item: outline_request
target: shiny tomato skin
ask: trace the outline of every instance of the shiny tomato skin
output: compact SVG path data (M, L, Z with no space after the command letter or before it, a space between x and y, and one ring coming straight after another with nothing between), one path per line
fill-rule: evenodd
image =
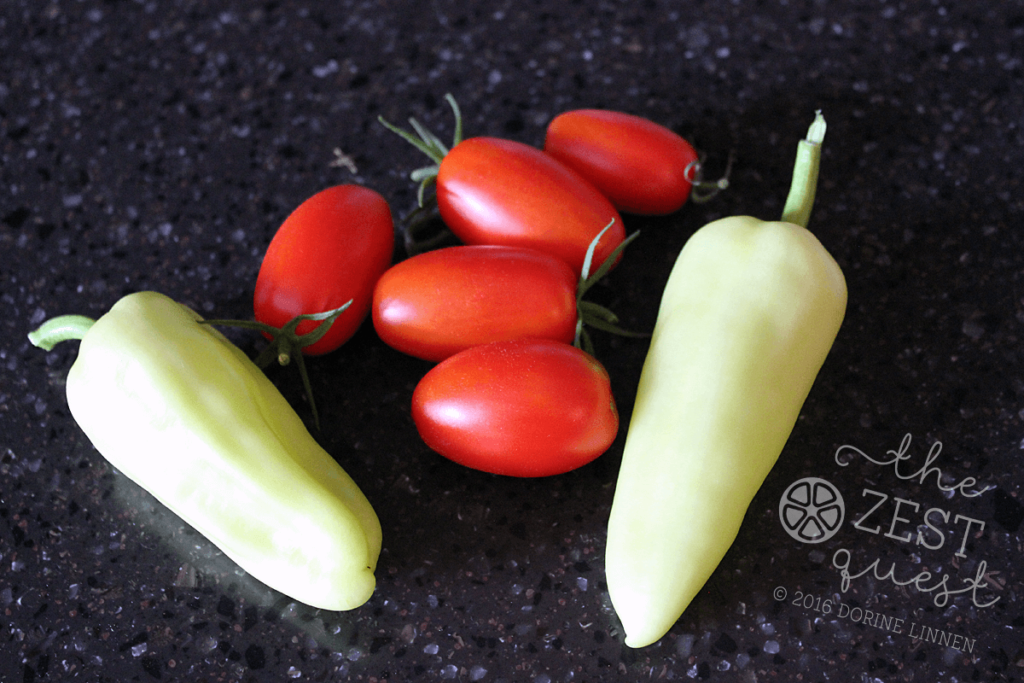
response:
M466 244L489 244L530 247L551 253L565 260L576 274L580 272L587 249L594 237L614 219L615 223L600 241L593 260L595 270L626 237L621 217L609 200L579 174L537 148L515 141L489 137L475 137L460 142L442 160L437 177L436 197L441 218L453 233Z
M578 172L608 197L619 211L642 215L667 215L680 209L689 198L693 169L689 166L697 160L697 153L689 142L671 130L640 116L614 111L594 109L581 109L561 113L549 123L543 150Z
M490 245L448 247L419 254L393 266L380 278L374 291L372 314L374 327L383 341L399 351L425 360L440 361L467 348L491 342L526 337L548 338L570 343L574 340L577 315L575 293L578 279L565 262L553 255L533 249Z
M560 474L585 465L604 453L615 439L618 429L618 416L607 373L597 360L572 345L545 339L519 339L468 348L437 365L422 378L413 392L412 413L418 432L429 447L454 462L489 473L518 477L536 477Z
M324 337L302 350L305 355L318 355L332 351L351 338L369 312L376 280L391 265L394 248L394 226L389 204L377 192L361 186L348 184L327 188L308 198L289 215L272 238L259 272L255 288L254 305L256 320L280 328L298 315L317 313L337 308L351 299L352 303L335 321ZM308 321L298 325L297 332L301 334L312 330L317 323Z

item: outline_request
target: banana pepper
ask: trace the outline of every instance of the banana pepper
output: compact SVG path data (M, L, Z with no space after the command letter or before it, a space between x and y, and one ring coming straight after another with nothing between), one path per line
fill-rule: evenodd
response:
M100 453L116 467L206 537L253 577L290 597L319 609L348 610L367 602L375 587L374 571L381 547L381 528L375 512L356 484L314 439L280 392L242 351L190 309L159 293L142 292L125 296L96 321L79 316L63 316L49 321L28 336L33 343L47 350L65 339L81 339L80 350L66 380L67 399L72 415Z
M815 193L825 122L819 113L799 147L793 178L782 221L768 222L742 215L713 221L693 234L679 254L664 291L648 355L643 366L608 523L606 570L609 595L624 628L626 645L639 648L654 643L667 633L714 571L736 537L747 508L784 447L812 385L836 337L845 313L848 292L840 266L806 227Z

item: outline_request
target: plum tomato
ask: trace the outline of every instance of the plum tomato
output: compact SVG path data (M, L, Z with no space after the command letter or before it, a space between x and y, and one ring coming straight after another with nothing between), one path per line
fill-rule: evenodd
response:
M548 126L543 151L575 170L608 197L620 212L644 215L667 215L680 209L688 199L697 169L698 155L689 142L671 130L640 116L614 111L594 109L582 109L565 112L555 117Z
M457 237L467 244L492 244L529 247L549 252L565 260L575 272L580 272L589 244L603 228L614 220L614 224L598 245L592 261L599 266L625 238L625 230L620 216L610 201L590 183L577 173L551 156L525 143L488 137L469 138L453 148L441 163L437 178L437 203L442 220Z
M610 223L615 223L598 244L593 259L595 271L625 238L625 230L619 213L608 199L584 177L550 155L525 143L493 137L462 138L461 114L454 98L447 94L446 99L454 111L456 123L451 150L414 119L410 120L417 134L398 128L379 116L380 122L428 156L436 165L415 170L411 176L420 182L420 199L422 205L422 189L431 182L436 182L435 195L440 216L451 232L466 244L475 245L485 244L528 247L551 253L565 260L574 271L579 273L591 242Z
M570 343L574 340L577 318L576 294L577 277L564 261L550 254L527 248L477 245L449 247L416 255L391 267L379 280L374 291L372 313L374 327L382 340L399 351L425 360L440 361L463 349L491 342L526 337L542 337Z
M421 380L413 392L412 413L418 432L428 447L454 462L489 473L518 477L536 477L560 474L585 465L604 453L616 438L619 420L607 372L595 358L571 345L549 339L519 339L482 345L463 350L435 366Z
M254 306L256 320L279 329L298 315L319 313L336 308L351 300L351 305L340 315L322 338L302 350L305 355L318 355L332 351L351 338L370 311L374 286L381 275L392 263L394 247L394 226L389 205L377 192L361 186L348 184L327 188L307 199L290 214L274 235L263 260L255 285ZM301 335L317 326L317 322L305 321L295 331Z

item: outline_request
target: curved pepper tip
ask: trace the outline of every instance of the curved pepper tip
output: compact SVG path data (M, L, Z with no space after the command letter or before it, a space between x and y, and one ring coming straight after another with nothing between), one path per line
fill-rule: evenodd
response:
M654 644L667 634L677 619L672 619L666 623L652 615L648 614L641 619L635 619L632 623L627 625L623 619L623 629L625 633L624 645L633 649L639 649Z
M623 631L625 645L636 650L653 644L665 636L679 619L692 598L688 590L677 585L667 584L658 577L644 575L645 571L634 566L614 563L606 568L610 599Z

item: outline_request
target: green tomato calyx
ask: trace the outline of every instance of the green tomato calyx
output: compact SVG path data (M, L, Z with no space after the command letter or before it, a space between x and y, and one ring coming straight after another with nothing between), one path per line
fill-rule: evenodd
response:
M352 304L352 299L341 306L321 313L298 315L280 328L257 321L218 319L200 321L204 324L234 327L255 330L270 336L270 343L255 359L255 364L262 369L266 367L276 360L279 365L286 366L294 359L298 369L316 428L320 428L319 418L303 357L302 348L313 344L323 337L337 318ZM316 321L320 323L310 331L300 335L296 332L298 326L304 321Z
M685 177L692 184L690 199L695 204L705 203L730 186L729 178L735 158L735 153L730 151L725 170L719 179L711 181L703 178L704 155L688 164L685 170Z
M417 195L417 207L406 219L406 225L404 231L404 245L407 254L411 256L436 248L453 236L446 227L434 234L423 238L423 233L430 225L436 198L426 199L426 189L435 183L443 160L453 148L463 141L463 132L461 111L454 97L449 93L444 96L453 111L455 120L455 128L451 145L447 146L435 135L414 118L408 119L413 131L405 130L388 122L383 116L378 116L378 121L389 130L397 134L429 157L433 164L415 170L410 173L410 178L418 184Z
M414 118L409 118L409 122L414 132L408 131L390 123L380 115L377 120L388 129L401 137L425 154L434 162L432 165L414 170L410 175L411 179L419 184L417 196L419 206L423 208L425 189L436 180L441 162L451 149L458 145L463 139L461 112L456 101L449 92L444 97L451 107L455 117L455 129L451 146L447 146L435 135L427 129Z
M586 327L590 327L621 336L637 338L649 336L650 334L626 330L620 327L618 316L611 310L598 304L583 299L589 289L606 275L629 243L639 235L638 231L629 236L615 248L592 275L590 272L596 248L601 239L614 223L613 218L595 237L588 246L576 291L577 318L574 345L593 356L594 348Z

